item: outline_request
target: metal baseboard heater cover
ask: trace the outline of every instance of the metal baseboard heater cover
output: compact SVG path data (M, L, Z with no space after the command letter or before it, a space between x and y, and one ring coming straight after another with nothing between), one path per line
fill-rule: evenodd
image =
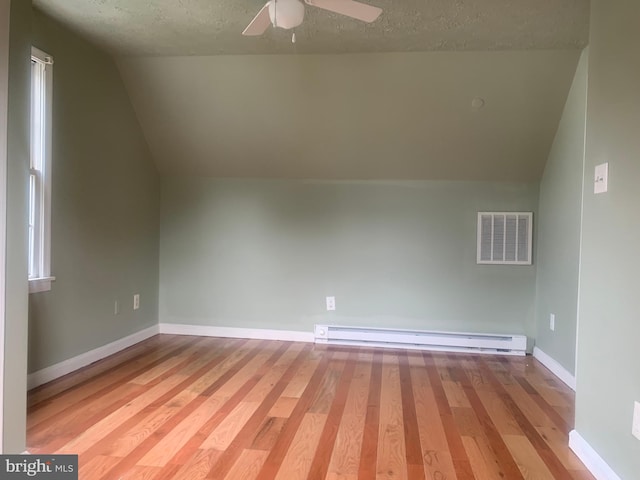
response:
M324 325L314 325L315 343L322 343L326 344L396 348L458 352L498 354L505 355L525 355L526 351L527 339L525 335L510 335L446 332L377 328Z

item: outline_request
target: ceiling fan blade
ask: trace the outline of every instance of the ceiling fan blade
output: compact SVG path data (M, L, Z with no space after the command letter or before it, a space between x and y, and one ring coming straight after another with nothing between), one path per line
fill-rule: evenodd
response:
M380 8L351 0L304 0L306 4L357 19L366 22L370 23L376 20L383 10Z
M242 35L249 36L255 36L262 35L267 29L271 24L269 13L269 2L267 2L242 33Z

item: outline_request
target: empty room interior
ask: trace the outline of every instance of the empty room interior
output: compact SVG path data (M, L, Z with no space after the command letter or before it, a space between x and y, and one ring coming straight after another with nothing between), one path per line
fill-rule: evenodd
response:
M80 479L459 479L563 479L632 480L640 478L640 361L634 356L640 336L640 188L632 182L640 181L640 3L622 0L512 1L390 0L283 0L261 1L0 0L0 258L3 301L0 310L0 446L3 454L79 454Z

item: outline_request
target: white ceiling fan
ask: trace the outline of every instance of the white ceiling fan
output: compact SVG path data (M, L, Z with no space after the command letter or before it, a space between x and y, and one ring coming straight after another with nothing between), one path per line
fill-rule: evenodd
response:
M263 34L269 26L287 29L291 29L300 25L304 19L304 4L347 16L369 23L375 21L381 13L382 9L352 0L304 0L304 3L300 0L269 0L242 33L243 35L254 36Z

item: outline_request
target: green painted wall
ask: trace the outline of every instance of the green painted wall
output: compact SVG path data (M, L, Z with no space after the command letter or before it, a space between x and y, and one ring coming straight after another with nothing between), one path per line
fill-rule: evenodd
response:
M103 53L35 11L33 45L54 56L52 227L52 273L56 278L50 292L30 295L29 336L29 371L35 371L119 339L157 323L159 219L159 178L115 64ZM141 294L141 309L133 312L133 293ZM121 314L114 315L115 299L121 301Z
M584 50L580 59L561 119L540 184L539 215L537 225L537 244L538 250L536 288L536 346L556 360L569 372L575 374L578 282L580 254L580 237L584 154L588 50ZM551 313L555 314L555 331L550 330L549 318Z
M640 197L640 65L638 20L640 16L640 2L621 0L593 0L590 32L586 159L581 273L580 277L576 416L576 429L583 437L624 480L636 479L640 470L640 441L631 435L633 401L640 401L640 363L637 356L640 333L640 223L639 219ZM609 162L609 193L594 195L592 181L595 165Z
M538 184L507 184L472 182L400 182L227 180L187 177L163 177L161 219L160 322L172 323L312 331L314 323L327 322L337 324L466 331L533 334L533 308L535 288L535 266L476 266L476 223L478 210L535 210L538 202ZM328 294L336 296L337 312L326 313L325 298Z
M10 14L9 89L7 133L7 219L5 315L5 342L4 349L5 363L4 382L3 443L4 453L19 453L24 451L26 443L26 408L27 332L28 289L27 278L27 185L29 156L30 48L30 35L31 9L30 2L13 0L11 4Z

